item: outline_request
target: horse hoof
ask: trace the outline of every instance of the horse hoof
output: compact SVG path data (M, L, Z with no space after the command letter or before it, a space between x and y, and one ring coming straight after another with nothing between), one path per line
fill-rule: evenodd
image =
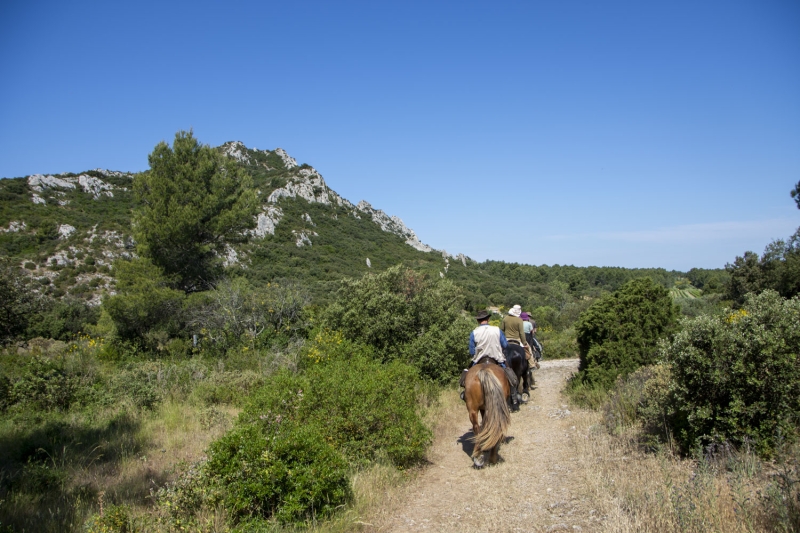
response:
M521 398L522 403L526 403L529 401L530 397L531 396L527 393L522 393Z
M482 453L477 456L473 458L474 467L479 469L482 468L485 464L486 459L484 453Z

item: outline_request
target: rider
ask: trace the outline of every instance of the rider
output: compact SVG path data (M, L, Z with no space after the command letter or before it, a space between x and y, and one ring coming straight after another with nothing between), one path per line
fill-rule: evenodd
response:
M537 330L537 326L536 322L531 320L529 314L523 311L520 316L523 321L524 331L525 337L528 344L532 351L536 366L538 369L538 362L542 356L540 346L535 336Z
M507 316L503 318L500 328L506 336L507 341L522 346L525 351L525 355L530 365L532 354L525 337L524 324L521 318L521 309L520 305L514 305L508 312Z
M472 357L470 367L476 364L485 357L489 357L498 363L504 370L509 380L509 384L513 390L513 384L516 376L513 381L509 375L510 369L506 367L504 352L508 345L507 339L501 330L496 326L489 325L489 319L491 315L488 311L484 310L477 313L476 318L479 324L470 334L469 345L469 352ZM512 394L512 403L517 406L518 402L515 394ZM464 376L462 373L462 387L463 385Z

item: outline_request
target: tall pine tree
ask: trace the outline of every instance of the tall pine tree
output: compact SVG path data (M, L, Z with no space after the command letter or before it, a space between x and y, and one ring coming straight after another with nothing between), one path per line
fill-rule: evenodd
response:
M246 229L253 227L257 205L251 177L232 159L226 158L208 146L200 144L194 137L192 132L181 131L176 134L172 148L165 141L158 144L148 158L150 170L137 176L134 182L134 192L140 204L134 214L134 232L139 253L161 268L174 287L189 292L208 289L220 272L226 244L242 239Z

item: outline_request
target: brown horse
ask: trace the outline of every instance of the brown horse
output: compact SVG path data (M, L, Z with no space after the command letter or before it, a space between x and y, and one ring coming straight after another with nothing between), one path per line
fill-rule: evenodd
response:
M465 400L473 430L475 444L472 455L474 465L479 468L485 464L485 451L490 450L490 463L495 464L498 459L499 444L505 437L510 418L510 412L506 400L510 395L510 386L503 370L498 364L483 362L470 368L465 379ZM478 412L481 416L481 422L479 426Z

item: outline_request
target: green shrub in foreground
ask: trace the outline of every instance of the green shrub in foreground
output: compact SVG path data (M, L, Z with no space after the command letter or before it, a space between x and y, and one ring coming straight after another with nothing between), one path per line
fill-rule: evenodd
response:
M363 464L382 456L388 457L397 466L404 467L419 462L432 438L417 412L418 399L427 389L415 368L397 361L385 365L375 360L369 348L351 344L335 333L316 340L309 354L314 360L305 373L278 372L253 394L233 430L212 445L209 460L204 468L228 512L238 521L254 518L275 518L282 522L296 522L325 516L352 497L348 475L351 465Z
M299 522L311 517L323 518L331 514L339 506L348 502L351 497L348 475L348 466L342 455L326 442L318 430L312 426L304 426L288 421L282 421L270 432L263 431L263 427L253 424L238 427L214 443L211 448L207 467L221 490L223 504L230 514L237 519L253 517L274 517L282 522Z
M432 436L417 413L418 397L422 394L424 386L415 368L397 361L383 365L365 357L356 357L348 360L336 359L326 364L312 367L307 373L312 393L301 408L302 419L315 421L324 430L325 436L354 461L371 461L384 453L396 466L405 467L421 461Z
M661 346L661 356L671 362L675 407L678 413L673 428L676 437L685 450L714 442L729 442L741 444L749 440L761 454L770 455L778 441L795 437L800 419L800 297L784 300L775 291L766 291L759 295L749 295L742 309L722 316L703 316L684 322L682 331L676 335L673 341Z

